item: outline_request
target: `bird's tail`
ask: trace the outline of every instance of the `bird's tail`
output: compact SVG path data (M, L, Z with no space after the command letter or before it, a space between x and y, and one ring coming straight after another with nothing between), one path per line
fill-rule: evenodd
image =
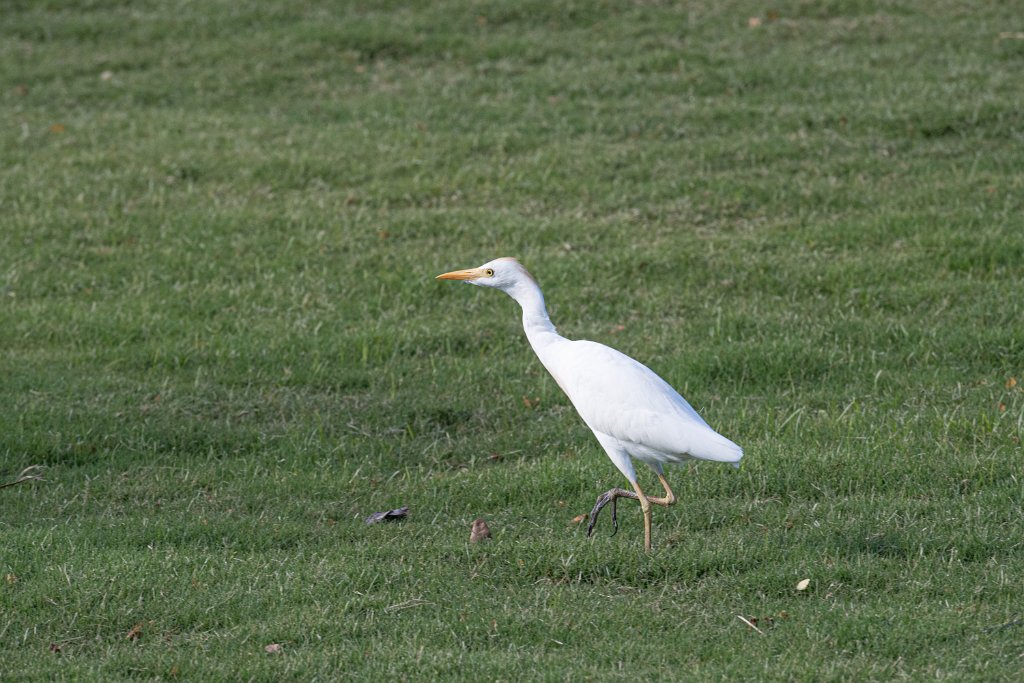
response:
M742 448L727 438L709 429L691 451L691 455L702 460L729 463L738 468L743 455Z

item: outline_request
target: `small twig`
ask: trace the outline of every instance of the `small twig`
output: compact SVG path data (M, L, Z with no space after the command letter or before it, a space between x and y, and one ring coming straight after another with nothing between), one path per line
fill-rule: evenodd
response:
M1006 623L996 626L983 629L982 632L988 633L1005 629L1018 626L1024 626L1024 619L1016 619Z
M433 605L435 603L418 598L414 598L404 602L391 605L384 608L384 612L389 613L402 610L427 605Z
M749 620L741 615L737 615L738 620L739 619L755 631L762 635L765 635L765 633Z
M0 484L0 489L11 487L24 482L34 480L41 481L45 481L39 472L44 468L40 465L32 465L24 469L14 481L3 484Z

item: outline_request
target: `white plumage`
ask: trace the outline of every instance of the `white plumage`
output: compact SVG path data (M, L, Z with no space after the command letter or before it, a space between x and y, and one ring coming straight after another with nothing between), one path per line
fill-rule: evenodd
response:
M589 534L601 509L619 497L639 499L644 515L646 549L651 547L651 504L670 506L676 501L663 474L663 463L679 463L692 459L732 463L738 467L743 454L741 448L712 429L679 393L646 366L614 349L592 341L567 339L558 334L548 316L540 288L536 281L518 261L507 257L491 261L477 268L441 274L438 279L459 280L504 291L521 305L525 333L539 359L568 397L616 466L630 482L636 493L615 488L600 496L590 516ZM639 487L632 458L646 463L655 471L665 490L664 498L647 497Z

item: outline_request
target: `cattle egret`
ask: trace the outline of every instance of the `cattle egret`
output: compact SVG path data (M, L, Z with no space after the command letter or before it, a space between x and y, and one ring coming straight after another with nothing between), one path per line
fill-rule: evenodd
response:
M664 463L681 463L691 459L731 463L738 468L743 452L738 445L714 431L678 392L646 366L614 349L592 341L567 339L558 334L548 315L541 290L537 282L517 260L505 256L476 268L440 274L437 279L458 281L502 290L521 305L526 336L538 358L564 392L620 472L626 477L635 492L614 488L599 496L589 518L588 537L602 508L611 501L615 523L615 500L620 497L638 500L643 514L645 550L651 550L652 505L671 506L677 501L663 473ZM664 497L648 497L638 484L632 458L645 463L653 469L664 489Z

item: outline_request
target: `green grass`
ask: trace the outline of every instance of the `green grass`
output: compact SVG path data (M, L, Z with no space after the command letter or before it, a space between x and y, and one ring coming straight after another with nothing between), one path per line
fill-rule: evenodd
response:
M45 464L47 481L0 490L0 680L362 680L1017 680L1024 651L1024 456L1024 89L1024 25L1014 3L781 1L767 11L761 3L458 2L6 2L0 33L0 471L6 480L28 465ZM515 254L538 276L561 332L608 343L644 361L680 389L714 426L746 448L742 470L708 464L669 472L681 503L655 512L655 554L644 555L638 507L623 504L616 537L605 523L589 541L572 519L621 478L524 341L515 304L501 294L432 281L436 273ZM366 528L363 516L405 504L408 521ZM473 518L487 518L495 539L479 547L467 541Z

